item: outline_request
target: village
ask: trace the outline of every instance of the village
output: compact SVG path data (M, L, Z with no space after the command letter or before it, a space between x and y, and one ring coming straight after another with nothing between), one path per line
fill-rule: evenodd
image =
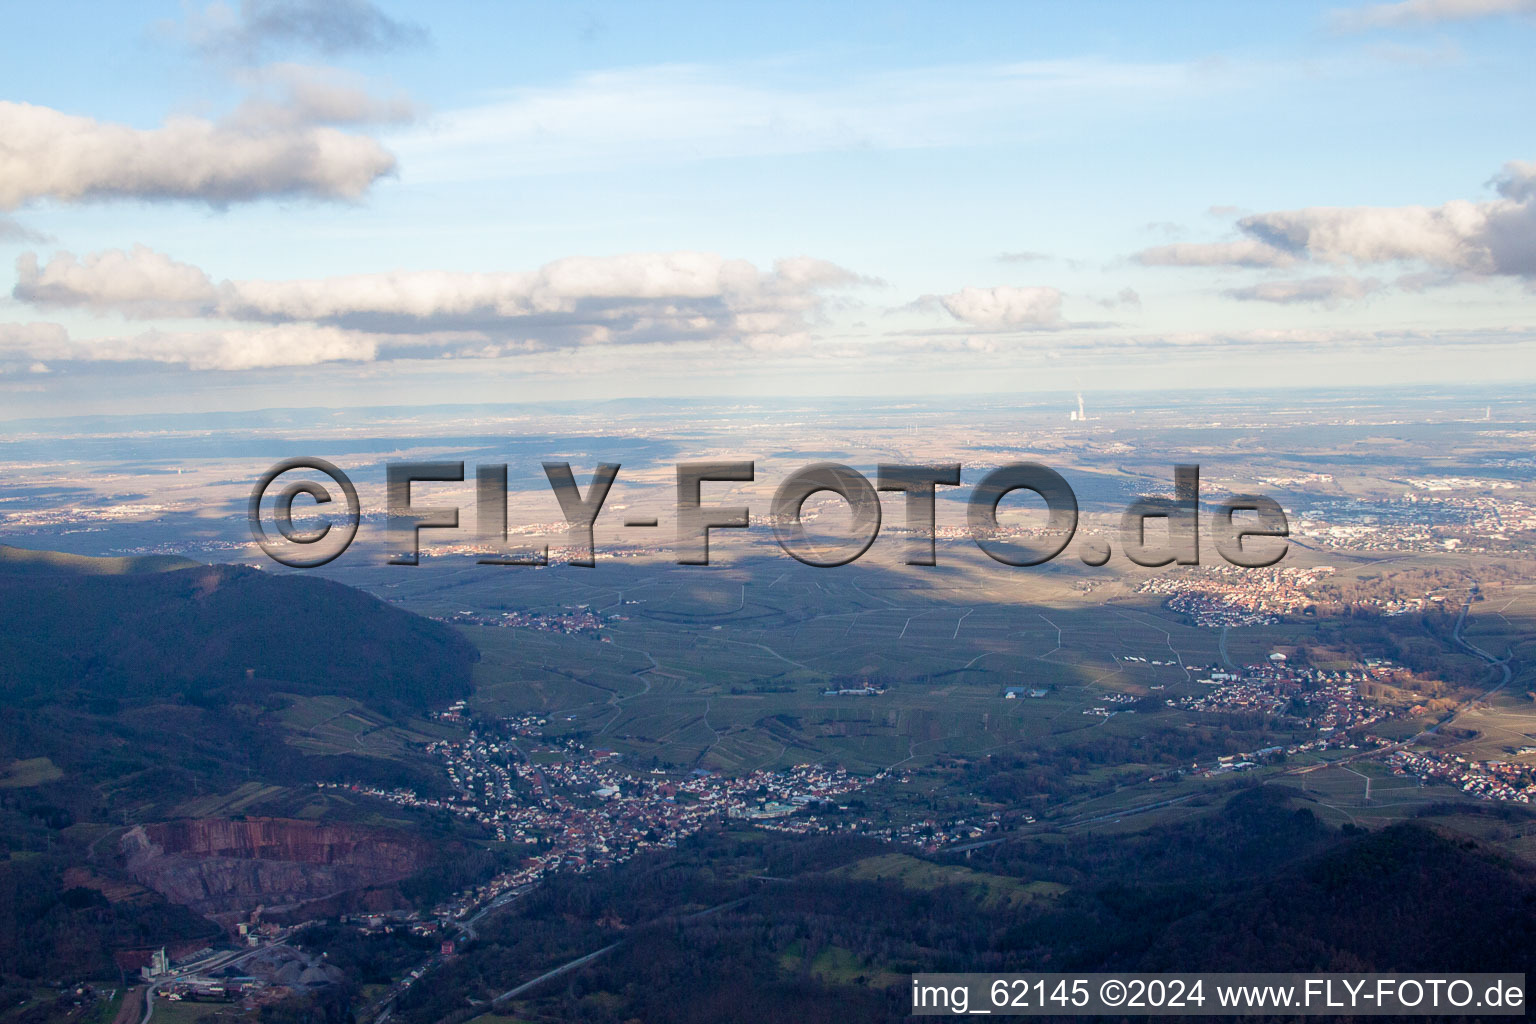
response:
M1395 715L1393 709L1361 694L1361 685L1371 681L1389 683L1401 680L1402 670L1386 659L1372 658L1354 669L1332 670L1292 665L1283 654L1276 654L1267 663L1230 671L1213 666L1200 681L1211 688L1200 693L1164 701L1167 705L1203 713L1252 713L1289 716L1302 727L1316 732L1318 746L1295 749L1323 749Z
M1331 566L1248 569L1231 566L1205 566L1196 571L1169 572L1150 577L1137 588L1137 593L1166 595L1165 607L1191 617L1198 626L1209 627L1268 625L1277 622L1280 616L1302 612L1316 600L1309 588L1335 571Z
M1296 512L1293 522L1296 533L1336 549L1409 552L1423 552L1455 550L1467 553L1488 550L1488 542L1509 540L1509 534L1536 530L1536 505L1524 498L1491 492L1511 489L1506 481L1452 477L1444 478L1407 478L1409 490L1397 498L1369 501L1325 501ZM1475 488L1489 493L1467 493Z
M419 810L442 811L484 827L497 841L527 848L523 864L478 888L460 893L433 911L439 921L454 921L503 896L523 891L554 870L583 871L612 866L649 849L672 847L709 824L732 822L793 835L852 833L928 849L975 839L1001 827L997 819L918 820L883 824L848 814L844 798L891 775L853 776L840 767L802 765L780 770L761 769L733 777L698 768L685 774L630 766L620 752L589 747L578 739L547 734L548 719L530 712L489 721L475 718L462 700L434 714L434 719L469 730L464 740L434 740L426 750L441 759L453 795L429 797L409 789L326 782L320 788L337 788ZM1400 712L1363 695L1367 683L1401 684L1406 670L1378 657L1348 669L1323 669L1293 663L1277 651L1263 663L1236 669L1190 666L1203 691L1162 701L1167 706L1195 713L1284 715L1312 736L1302 741L1220 758L1196 772L1211 775L1252 768L1274 757L1336 748L1387 745L1368 730ZM1104 717L1133 713L1137 697L1113 693L1102 696L1082 713ZM1316 578L1309 569L1272 575L1269 587L1278 594ZM1048 689L1009 686L1005 697L1044 697Z
M491 612L461 611L445 616L436 616L437 620L450 624L527 629L571 635L597 635L607 622L622 620L622 616L614 614L599 616L583 604L550 614L521 610ZM607 642L607 636L598 638Z
M1536 768L1529 764L1512 761L1474 760L1463 755L1445 752L1398 750L1389 755L1388 762L1397 776L1409 776L1450 784L1473 796L1489 800L1512 801L1529 804L1536 795ZM1536 753L1536 748L1522 748L1518 753Z
M526 714L504 720L493 733L482 724L461 741L433 741L427 750L441 758L454 794L448 798L427 797L405 788L392 789L322 782L320 788L337 788L417 809L444 811L486 827L500 841L529 847L523 865L474 890L459 894L434 912L441 919L456 919L499 895L538 882L548 871L583 871L615 865L647 849L670 847L712 822L732 820L755 824L828 805L884 777L884 772L864 779L839 768L806 764L780 771L758 770L731 778L701 769L677 777L654 768L647 773L629 768L617 752L588 748L578 740L543 737L544 719ZM846 823L831 824L812 815L800 815L798 831L832 832L849 827ZM438 716L447 721L462 721L463 705L458 703ZM517 741L528 740L528 752Z

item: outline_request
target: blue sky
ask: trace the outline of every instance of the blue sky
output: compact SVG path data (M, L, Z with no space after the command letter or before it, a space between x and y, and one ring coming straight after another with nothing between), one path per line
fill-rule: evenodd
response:
M13 275L0 306L0 393L15 414L690 394L903 394L923 392L1528 380L1536 375L1536 142L1529 123L1536 92L1536 5L1522 0L1420 0L1383 4L422 5L239 0L228 4L32 4L8 11L8 57L0 67L0 265Z

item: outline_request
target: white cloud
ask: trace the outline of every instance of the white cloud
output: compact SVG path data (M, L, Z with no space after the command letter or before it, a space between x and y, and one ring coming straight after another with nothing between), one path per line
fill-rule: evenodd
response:
M1390 208L1313 208L1257 214L1238 221L1241 229L1284 252L1326 263L1368 264L1409 260L1422 261L1441 266L1465 266L1486 261L1487 253L1476 241L1487 227L1489 209L1483 204L1457 200L1437 207L1414 206Z
M306 366L339 361L368 361L376 358L381 339L361 333L311 325L284 325L254 329L174 332L151 331L129 336L88 339L73 339L61 325L48 323L14 324L0 324L0 360L30 361L34 372L48 372L43 360L58 362L150 362L182 366L195 370L243 370L259 368Z
M1373 4L1362 7L1334 10L1330 16L1331 24L1340 31L1360 31L1460 21L1515 14L1536 14L1536 0L1402 0L1398 2Z
M1510 162L1492 182L1499 198L1479 201L1454 200L1435 206L1369 207L1317 207L1254 214L1239 219L1236 226L1247 238L1234 242L1166 246L1137 253L1135 258L1144 264L1171 266L1285 266L1308 261L1328 265L1410 263L1469 276L1510 276L1536 281L1536 163Z
M69 346L70 340L66 330L59 324L34 322L30 323L0 323L0 358L12 360L58 358Z
M110 250L89 254L81 262L70 252L59 252L46 264L40 264L35 253L27 252L17 258L17 282L12 296L44 308L84 308L97 313L118 312L133 317L197 316L216 307L219 292L205 272L139 245L130 251Z
M1060 322L1062 293L1057 288L997 286L989 288L967 287L958 292L938 297L938 302L957 320L980 327L1007 329L1055 325Z
M372 361L378 353L379 340L366 334L321 326L298 324L281 325L250 330L227 330L196 332L151 332L128 339L115 339L104 346L108 358L136 358L183 365L195 370L237 370L290 366L308 366L337 361Z
M1349 301L1358 300L1380 289L1382 283L1375 279L1339 275L1314 277L1296 280L1282 280L1261 282L1247 287L1230 289L1225 292L1229 297L1247 301L1260 301L1281 304L1319 304L1331 308Z
M1270 267L1286 266L1296 261L1290 253L1252 239L1244 239L1239 241L1215 243L1180 243L1149 248L1136 253L1134 258L1137 262L1150 266L1225 266Z
M24 103L0 101L0 210L45 197L67 202L121 198L198 200L217 205L276 196L303 196L331 199L358 199L377 179L395 171L395 159L376 140L324 125L301 123L283 127L214 122L194 117L172 117L161 128L144 130Z
M281 324L313 323L403 339L395 343L422 351L447 341L446 354L475 354L578 345L723 340L774 348L807 342L809 329L822 319L828 292L870 282L832 263L804 257L781 260L766 272L745 261L699 252L643 253L604 258L567 258L528 272L408 271L307 280L215 281L204 271L139 245L130 251L110 250L79 258L62 251L45 263L29 252L18 259L14 297L44 308L70 308L137 318L191 318Z

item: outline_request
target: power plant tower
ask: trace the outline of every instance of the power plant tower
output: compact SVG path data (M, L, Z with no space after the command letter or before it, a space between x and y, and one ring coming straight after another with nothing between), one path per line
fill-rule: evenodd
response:
M1076 393L1077 405L1076 409L1071 412L1070 417L1071 422L1087 421L1083 398L1080 391Z

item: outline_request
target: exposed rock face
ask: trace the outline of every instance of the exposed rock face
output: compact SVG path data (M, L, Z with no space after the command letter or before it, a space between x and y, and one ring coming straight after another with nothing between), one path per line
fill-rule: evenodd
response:
M119 846L132 877L169 899L206 914L295 905L354 889L398 881L419 869L431 857L428 843L399 832L342 824L327 824L295 819L253 818L244 820L205 819L165 822L135 827L123 836Z

